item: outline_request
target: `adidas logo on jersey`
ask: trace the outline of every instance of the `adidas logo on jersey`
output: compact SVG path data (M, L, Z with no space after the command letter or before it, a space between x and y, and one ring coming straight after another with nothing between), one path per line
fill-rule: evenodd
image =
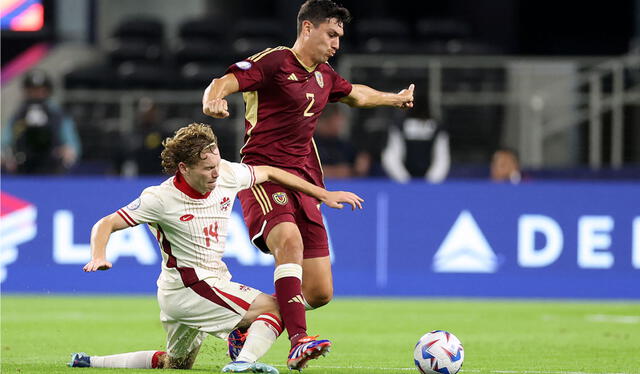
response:
M290 303L299 303L304 304L304 300L302 296L300 295L296 295L287 302Z
M294 73L290 73L292 74L288 77L288 80L297 81L298 81L298 79Z
M433 268L435 272L464 273L496 273L498 266L498 259L470 212L466 211L462 211L433 258Z

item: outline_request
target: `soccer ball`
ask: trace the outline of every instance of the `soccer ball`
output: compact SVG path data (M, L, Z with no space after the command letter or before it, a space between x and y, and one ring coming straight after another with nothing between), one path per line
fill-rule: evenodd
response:
M463 347L459 339L454 335L446 331L440 330L434 330L422 336L414 348L414 362L419 371L424 374L453 374L458 373L463 363L464 357L464 352Z

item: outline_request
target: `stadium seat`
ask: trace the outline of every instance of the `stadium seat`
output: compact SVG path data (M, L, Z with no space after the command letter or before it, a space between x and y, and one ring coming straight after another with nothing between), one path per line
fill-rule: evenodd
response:
M136 16L124 20L116 26L112 34L113 37L119 39L140 39L153 40L161 42L164 38L164 26L159 19L147 16Z
M192 62L224 62L231 63L230 58L231 52L230 54L229 48L221 45L214 40L198 39L185 39L178 41L177 45L173 52L173 61L179 66Z
M178 41L173 51L173 58L178 67L191 62L212 62L216 61L229 63L233 53L230 46L228 34L228 27L225 21L216 18L208 17L186 20L179 26L178 37Z
M106 51L109 57L110 63L114 66L126 61L143 61L158 62L163 58L162 51L162 44L154 41L148 41L140 39L109 39L107 43Z
M64 85L66 89L111 89L118 88L116 73L116 69L107 63L97 63L99 64L80 66L74 69L64 76Z
M200 18L195 18L189 19L181 23L178 28L178 37L182 39L196 39L216 41L219 44L225 43L223 38L227 36L228 24L224 19L214 18L210 16L205 16Z
M212 79L223 75L228 65L208 62L190 62L181 66L179 72L179 82L176 88L181 89L197 89L201 90L210 84Z
M425 18L418 20L415 24L415 30L416 36L420 41L441 40L466 39L471 36L471 26L468 24L462 21L454 19L441 19Z
M268 48L283 45L289 45L287 36L278 22L270 19L244 19L235 24L231 33L231 47L235 55L236 59L242 59Z
M363 19L358 22L356 26L356 31L357 37L360 47L360 52L367 53L406 53L411 51L411 37L409 28L405 23L392 19L381 18L372 19Z
M117 71L117 77L124 87L130 88L147 89L159 89L171 87L174 83L176 76L175 72L170 68L160 64L160 65L149 62L126 61L118 66Z

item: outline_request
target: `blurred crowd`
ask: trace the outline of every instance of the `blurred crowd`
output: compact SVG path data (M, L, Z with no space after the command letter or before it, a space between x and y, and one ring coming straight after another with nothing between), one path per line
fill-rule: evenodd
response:
M134 130L125 136L115 135L110 138L80 137L74 117L51 99L54 88L50 77L43 70L32 70L25 74L22 82L23 100L8 124L2 128L2 171L6 173L28 175L85 174L117 174L125 176L148 175L160 175L159 160L163 140L172 134L173 130L192 120L188 117L166 121L166 113L152 98L144 97L137 101ZM383 130L364 135L365 141L351 141L349 135L350 127L349 108L340 104L329 104L320 117L314 138L315 145L322 163L325 177L331 179L372 177L387 178L403 183L413 180L423 180L430 183L439 183L447 179L451 164L448 133L446 127L431 117L423 105L387 117ZM496 150L486 168L490 179L499 182L520 183L521 178L517 153L512 150L504 148ZM100 167L94 160L84 160L82 139L90 145L95 141L113 143L112 151ZM235 150L233 124L224 124L220 133L221 149ZM200 119L207 120L200 114Z

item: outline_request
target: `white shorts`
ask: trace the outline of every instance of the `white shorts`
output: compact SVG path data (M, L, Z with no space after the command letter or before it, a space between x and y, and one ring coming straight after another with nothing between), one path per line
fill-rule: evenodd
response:
M160 318L167 335L167 352L171 358L182 358L201 345L207 334L214 335L224 340L241 320L255 299L262 292L244 285L229 281L217 281L208 279L197 283L189 288L171 289L158 289L157 297L161 311Z

